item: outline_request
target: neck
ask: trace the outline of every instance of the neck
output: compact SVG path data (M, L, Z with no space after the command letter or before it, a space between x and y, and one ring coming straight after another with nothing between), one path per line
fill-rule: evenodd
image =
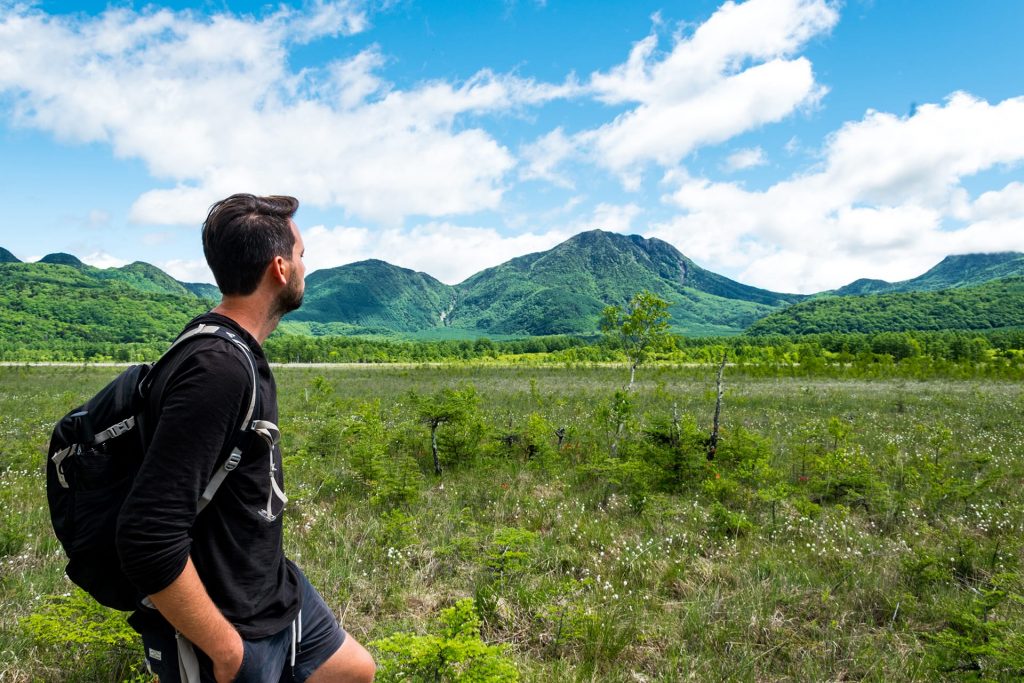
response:
M225 295L220 304L211 311L231 319L255 338L261 345L277 326L282 314L268 301L256 294L245 296L233 296Z

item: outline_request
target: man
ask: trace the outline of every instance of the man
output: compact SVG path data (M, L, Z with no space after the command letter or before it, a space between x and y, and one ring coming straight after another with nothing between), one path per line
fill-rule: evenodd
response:
M154 377L142 423L149 442L145 457L118 520L117 546L124 572L147 598L129 621L142 636L148 663L162 682L293 681L315 683L373 680L375 664L367 651L339 627L333 614L296 565L285 558L282 544L283 478L280 448L250 434L245 443L237 443L253 396L252 373L247 355L228 339L203 335L178 348ZM303 241L292 218L299 204L295 198L238 194L212 205L203 227L204 253L224 298L218 307L191 322L225 327L249 347L259 373L256 419L277 423L276 385L261 346L284 314L301 306L304 289ZM200 511L199 500L206 486L236 445L244 449L239 465L227 475L213 499Z

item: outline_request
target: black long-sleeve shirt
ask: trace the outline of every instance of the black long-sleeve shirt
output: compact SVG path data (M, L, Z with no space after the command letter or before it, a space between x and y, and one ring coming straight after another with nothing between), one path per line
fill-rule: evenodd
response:
M261 638L280 631L293 620L301 604L295 567L283 555L281 514L285 502L274 492L271 477L283 491L283 477L280 448L269 450L261 438L252 438L237 468L229 474L203 513L197 513L199 499L212 475L232 450L252 394L251 374L243 351L222 338L202 337L187 342L157 371L143 418L144 433L151 441L118 520L117 547L124 572L138 589L148 596L167 587L181 574L190 555L210 598L245 639ZM190 322L189 329L199 323L225 326L246 342L256 360L260 393L258 418L277 423L278 413L275 381L259 343L231 319L209 312Z

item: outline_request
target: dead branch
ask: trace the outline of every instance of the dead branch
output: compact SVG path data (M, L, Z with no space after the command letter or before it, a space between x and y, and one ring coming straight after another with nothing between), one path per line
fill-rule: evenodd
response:
M708 441L707 460L710 461L714 459L716 453L719 439L720 415L724 391L723 382L723 374L727 359L727 350L723 355L717 374L717 396L714 414L712 431Z

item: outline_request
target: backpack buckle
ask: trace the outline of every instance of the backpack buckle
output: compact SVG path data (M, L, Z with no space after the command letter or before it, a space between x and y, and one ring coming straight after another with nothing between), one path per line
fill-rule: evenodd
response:
M109 427L96 435L93 441L93 445L99 445L108 440L119 436L129 431L135 427L136 421L135 417L132 416Z
M68 456L72 455L77 451L78 444L72 444L67 447L55 453L51 458L55 465L55 469L60 486L66 489L70 488L69 484L66 478L63 467L63 462Z
M226 471L231 471L236 468L240 461L242 454L237 448L228 456L222 468Z

